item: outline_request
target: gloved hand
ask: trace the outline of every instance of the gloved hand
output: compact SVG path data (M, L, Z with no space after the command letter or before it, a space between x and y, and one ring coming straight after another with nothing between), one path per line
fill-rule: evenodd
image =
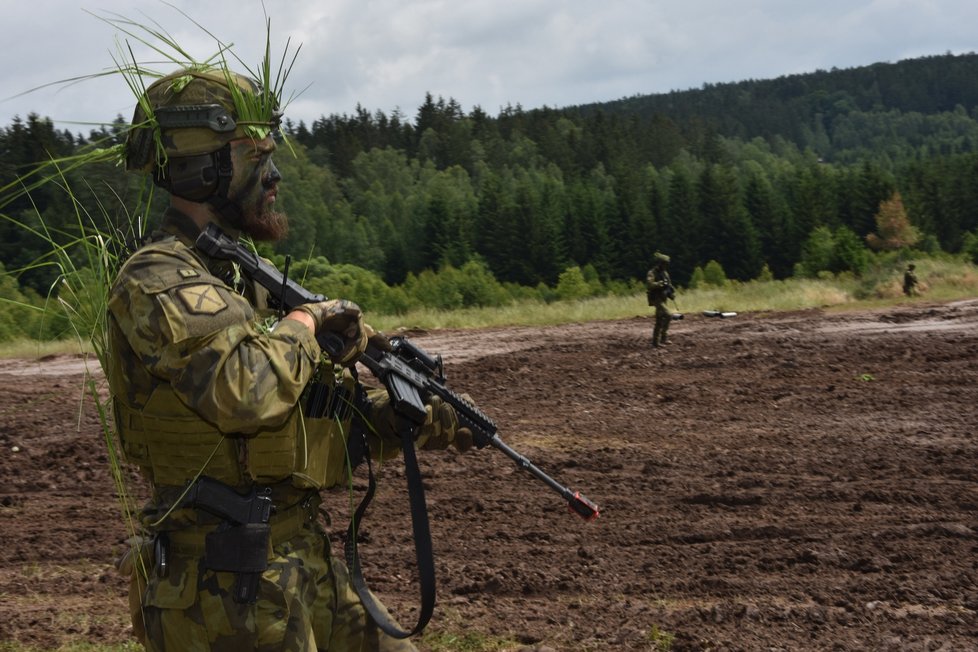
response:
M426 450L445 449L452 444L460 452L465 452L473 447L473 434L468 428L460 427L456 412L450 405L437 396L433 395L426 407L429 417L419 431L419 440L423 442L421 447ZM474 403L467 394L463 394L461 398L474 405Z
M368 332L362 319L362 312L359 306L350 300L332 299L321 302L306 304L297 307L296 309L306 313L313 319L317 337L325 333L336 334L342 342L341 350L337 351L327 351L332 361L343 366L352 366L367 347L368 338L373 329Z
M382 332L374 330L369 324L364 323L363 326L367 334L368 346L372 346L383 351L390 352L392 349L389 338Z

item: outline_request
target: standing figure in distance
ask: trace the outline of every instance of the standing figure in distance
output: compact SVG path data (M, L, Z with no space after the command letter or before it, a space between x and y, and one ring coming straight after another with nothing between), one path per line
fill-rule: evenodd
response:
M674 299L675 293L668 270L670 257L657 251L654 255L655 261L654 265L648 272L646 278L648 305L655 307L655 320L652 338L652 346L656 348L666 344L668 331L671 318L671 314L666 304L669 299Z
M918 284L918 280L915 271L915 266L913 263L909 263L904 273L903 280L903 293L909 297L917 296L918 292L917 288Z
M271 242L285 236L288 218L275 208L281 177L272 159L279 120L278 97L223 66L212 70L184 69L155 81L143 92L127 136L126 168L150 175L171 197L160 226L122 265L110 290L108 305L108 380L115 424L126 460L140 469L152 493L139 518L142 541L119 564L130 576L130 607L135 635L150 652L217 651L311 652L318 649L366 652L416 650L409 641L386 636L370 618L351 585L347 565L331 554L328 538L320 522L320 490L348 481L348 442L355 413L363 413L371 455L388 457L400 451L390 406L384 390L361 392L350 370L369 342L389 348L388 340L365 324L356 303L336 299L305 305L282 316L273 308L272 297L231 262L212 258L195 246L199 233L212 222L230 236ZM417 446L468 448L468 431L459 428L455 410L434 397L428 407L428 422L419 429ZM331 332L343 345L327 359L316 337ZM329 394L318 414L307 408L312 387Z

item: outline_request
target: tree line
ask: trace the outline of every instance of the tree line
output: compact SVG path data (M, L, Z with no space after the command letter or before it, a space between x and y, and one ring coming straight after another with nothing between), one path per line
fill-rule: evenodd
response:
M763 81L750 81L579 107L525 109L508 106L492 117L479 107L465 113L456 100L426 96L413 118L356 107L352 114L323 116L310 125L286 121L276 162L285 178L279 204L291 216L289 238L261 251L276 258L289 255L322 272L333 265L356 269L388 287L419 288L422 275L466 269L489 277L512 296L517 288L555 288L569 269L581 270L592 286L621 287L643 277L656 250L672 255L674 280L683 285L712 260L732 279L848 271L858 274L873 250L899 245L934 253L971 251L978 228L978 57L948 55ZM146 189L140 180L108 165L64 175L78 202L68 201L63 190L51 185L0 207L9 220L0 220L0 261L22 286L43 294L51 285L53 271L32 265L46 246L22 226L43 224L69 235L77 228L79 210L117 223L134 219L125 204ZM0 130L0 188L38 162L118 141L124 135L125 119L84 136L54 129L50 120L32 114ZM137 217L152 224L161 210L158 200L149 215Z

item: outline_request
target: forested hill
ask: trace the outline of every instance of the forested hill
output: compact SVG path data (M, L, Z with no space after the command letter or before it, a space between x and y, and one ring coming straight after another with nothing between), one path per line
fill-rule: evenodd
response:
M963 55L946 54L852 68L789 75L767 80L748 80L734 83L704 84L702 88L651 95L638 95L617 101L568 107L581 115L606 114L649 119L663 115L679 124L701 119L721 135L741 139L784 137L802 148L827 144L812 138L817 133L831 133L835 125L855 113L891 112L930 115L955 112L960 107L972 115L978 105L978 53ZM830 156L831 148L821 154Z
M978 251L978 55L933 56L893 63L725 84L585 106L529 109L511 105L494 116L477 107L466 113L457 100L426 96L414 116L356 108L352 114L322 116L311 124L286 122L284 131L292 147L282 147L275 159L285 178L278 204L290 214L291 235L268 254L291 254L321 271L346 263L389 285L403 285L427 271L472 269L512 288L554 287L563 273L578 267L594 288L642 279L656 250L672 254L674 279L683 285L712 261L734 280L846 272L858 275L887 251L925 253ZM69 239L79 223L77 208L54 185L10 202L0 198L0 263L22 283L43 292L52 284L51 270L31 265L46 249L22 227L40 222ZM83 137L55 130L50 121L33 114L0 130L0 189L35 163L123 138L124 120ZM118 206L139 196L140 179L107 167L65 174L84 215L132 216L131 209ZM447 307L483 303L486 295L457 288L429 293L424 300ZM160 210L156 205L147 213L150 225Z

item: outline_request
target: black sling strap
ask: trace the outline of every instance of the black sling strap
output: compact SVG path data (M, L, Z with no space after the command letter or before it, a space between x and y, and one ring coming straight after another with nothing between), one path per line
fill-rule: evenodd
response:
M388 614L369 590L363 576L357 544L357 537L359 526L376 490L376 482L368 450L364 456L368 466L368 489L351 519L344 548L346 562L350 572L351 581L363 605L374 622L386 633L394 638L403 639L421 632L427 625L433 612L435 600L435 574L430 527L420 470L414 445L415 426L405 418L398 416L399 436L401 440L412 520L413 536L415 544L415 554L418 568L421 603L417 624L409 631L405 630Z

